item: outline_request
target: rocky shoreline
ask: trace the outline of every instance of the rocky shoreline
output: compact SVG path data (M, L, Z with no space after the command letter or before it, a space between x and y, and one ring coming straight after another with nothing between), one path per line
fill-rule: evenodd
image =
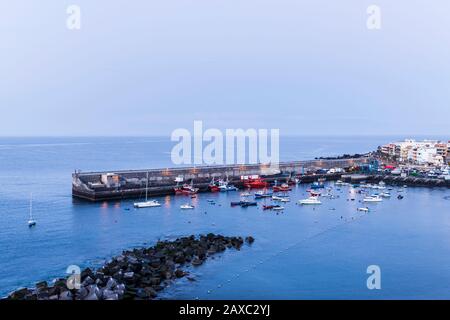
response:
M56 279L51 286L45 281L36 283L35 288L21 288L11 293L6 299L15 300L120 300L124 299L147 300L156 298L161 290L177 278L187 277L191 281L195 280L184 270L188 265L199 266L210 257L217 253L233 248L239 250L244 243L251 244L255 239L250 236L245 238L239 237L228 237L210 233L206 235L184 237L171 241L158 241L155 246L147 248L140 248L124 251L120 255L113 258L97 270L86 269L82 270L80 275L73 275L69 277Z

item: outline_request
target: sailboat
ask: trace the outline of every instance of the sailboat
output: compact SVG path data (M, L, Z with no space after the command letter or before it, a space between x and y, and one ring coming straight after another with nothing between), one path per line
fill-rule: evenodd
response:
M36 225L37 221L33 219L32 212L32 193L30 196L30 201L29 216L28 225L30 228Z
M134 207L137 208L160 207L161 205L158 201L154 200L148 200L148 187L149 175L147 171L146 180L146 190L145 201L143 202L138 202L134 203Z

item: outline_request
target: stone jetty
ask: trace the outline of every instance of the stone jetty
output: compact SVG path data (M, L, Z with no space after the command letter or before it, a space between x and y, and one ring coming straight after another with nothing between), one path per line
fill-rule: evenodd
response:
M254 238L250 236L245 238L239 237L229 237L210 233L206 235L184 237L171 241L159 241L152 247L123 251L121 255L114 257L97 270L83 269L80 275L73 275L69 277L56 279L51 285L44 281L37 283L34 288L21 288L11 293L6 299L19 300L119 300L123 299L148 300L156 298L159 292L177 278L187 277L191 281L195 280L186 271L187 265L198 266L204 263L208 257L232 248L239 250L245 243L249 245L254 242Z

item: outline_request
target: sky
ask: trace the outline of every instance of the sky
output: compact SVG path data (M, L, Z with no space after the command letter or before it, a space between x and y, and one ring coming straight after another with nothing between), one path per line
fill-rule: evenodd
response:
M158 0L109 1L101 0L0 1L0 136L103 136L168 135L177 128L192 129L194 120L202 120L205 128L277 128L284 135L450 135L450 4L449 0L340 0ZM367 6L377 4L381 10L381 30L367 29ZM81 8L81 28L73 31L67 28L67 7L74 4Z

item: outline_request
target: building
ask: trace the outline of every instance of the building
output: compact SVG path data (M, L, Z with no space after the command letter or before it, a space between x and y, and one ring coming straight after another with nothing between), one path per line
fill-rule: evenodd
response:
M431 165L440 166L446 164L450 159L450 141L444 142L433 140L416 141L411 139L405 139L407 140L387 144L379 147L379 152L384 156L402 163L410 163L424 165Z

